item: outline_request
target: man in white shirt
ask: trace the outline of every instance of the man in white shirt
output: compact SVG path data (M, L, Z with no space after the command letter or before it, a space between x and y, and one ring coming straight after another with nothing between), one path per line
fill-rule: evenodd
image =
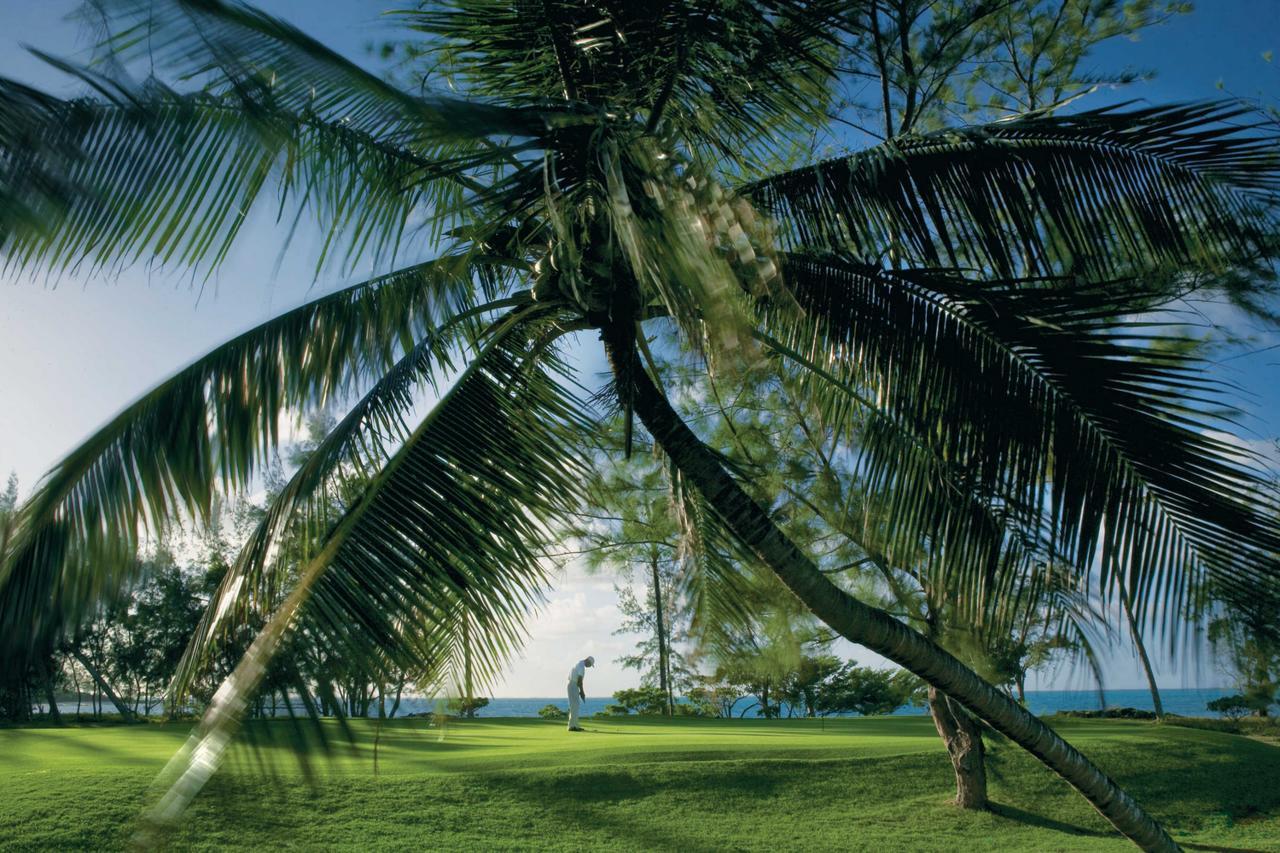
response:
M586 668L594 666L594 660L593 656L588 656L573 667L569 675L568 688L569 713L568 724L568 731L585 731L578 724L580 702L586 698L583 683Z

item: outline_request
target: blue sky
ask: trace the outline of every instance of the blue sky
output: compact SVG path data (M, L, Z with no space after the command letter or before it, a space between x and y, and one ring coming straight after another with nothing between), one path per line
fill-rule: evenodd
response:
M0 477L15 470L26 490L60 457L123 406L182 365L236 333L305 300L371 272L366 269L341 278L313 276L304 241L275 269L281 231L266 214L255 217L230 259L209 282L193 282L189 275L128 270L116 280L9 278L0 287ZM1225 91L1242 96L1265 96L1280 104L1280 0L1219 0L1142 35L1139 41L1120 40L1100 46L1090 63L1107 71L1127 67L1155 71L1155 79L1115 92L1098 93L1090 103L1135 99L1158 103L1220 97ZM558 695L570 664L590 652L604 664L592 672L591 692L603 693L634 684L636 677L611 663L632 641L611 633L619 621L611 581L572 568L551 596L543 613L530 624L531 642L522 660L514 662L496 695ZM76 25L65 18L78 6L74 0L0 0L0 74L64 95L76 89L21 48L26 43L57 55L74 56L78 50ZM1217 373L1242 388L1250 414L1247 437L1262 449L1280 433L1280 350L1265 351L1280 335L1246 326L1228 312L1211 309L1201 321L1221 323L1254 339L1247 348L1222 354ZM381 15L395 0L272 0L258 4L354 59L368 64L365 46L395 32L394 22ZM1164 661L1160 680L1170 687L1221 684L1211 666L1177 668ZM1106 669L1108 687L1140 686L1141 678L1130 653L1124 647L1111 654ZM1084 674L1053 676L1054 687L1084 685ZM603 367L593 347L583 347L585 371ZM843 653L871 662L874 657L850 648ZM1267 51L1276 51L1275 62L1263 58Z

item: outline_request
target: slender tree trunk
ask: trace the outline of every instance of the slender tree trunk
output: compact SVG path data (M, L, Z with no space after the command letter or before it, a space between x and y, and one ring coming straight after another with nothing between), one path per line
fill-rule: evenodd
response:
M401 678L398 682L392 707L389 716L394 718L400 706L401 702L402 692L405 685L405 679Z
M57 704L55 693L54 681L51 669L46 662L42 667L43 681L44 690L49 707L49 715L52 722L57 725L62 725L62 719Z
M77 651L72 653L75 658L84 668L97 685L99 689L114 705L125 721L132 722L134 718L127 705L122 701L102 675L88 660L84 655ZM99 703L98 713L101 714L101 707Z
M651 555L650 563L651 567L659 661L659 670L660 688L664 697L664 714L670 717L673 713L673 705L670 687L662 602L662 594L658 561L656 555Z
M83 697L79 680L75 668L74 662L68 662L68 669L76 694L77 701L76 706L76 717L78 721L81 714L81 709Z
M1157 719L1163 719L1164 715L1162 703L1152 667L1145 647L1145 643L1140 632L1128 594L1123 585L1118 583L1117 586L1122 606L1125 613L1130 632L1139 656L1152 698L1154 709Z
M641 421L681 472L696 487L720 519L819 618L843 636L903 666L957 701L1042 761L1074 787L1125 836L1144 849L1155 851L1179 850L1175 842L1122 788L1054 731L932 641L877 608L870 607L840 589L780 531L767 514L723 468L719 460L690 430L637 363L619 364L621 358L636 359L626 347L625 330L610 324L602 332L615 375L629 377L631 385L619 384Z
M985 769L985 749L980 726L965 710L931 685L928 690L928 701L931 718L949 753L956 779L956 805L964 809L981 810L988 808L987 783Z
M462 615L464 663L464 716L469 718L474 716L475 711L472 705L472 656L470 632L469 615L464 606Z

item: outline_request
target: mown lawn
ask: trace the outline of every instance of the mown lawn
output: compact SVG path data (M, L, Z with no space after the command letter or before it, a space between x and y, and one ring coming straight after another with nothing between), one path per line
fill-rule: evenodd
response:
M263 773L244 749L197 801L174 841L174 849L637 850L1129 850L1079 796L1008 743L995 743L992 754L994 813L963 814L946 803L953 790L950 766L927 718L893 717L830 721L590 720L588 733L568 734L560 723L505 718L451 724L442 732L422 720L390 721L381 732L376 777L372 765L372 725L358 724L356 747L316 766L309 784L294 759L272 762L273 774ZM0 730L0 849L109 849L124 846L156 772L190 731L182 724ZM1080 720L1058 722L1060 730L1129 788L1185 844L1207 849L1280 850L1280 748L1234 735L1140 722ZM258 725L258 735L279 736L287 723ZM276 745L254 754L285 757L289 749Z

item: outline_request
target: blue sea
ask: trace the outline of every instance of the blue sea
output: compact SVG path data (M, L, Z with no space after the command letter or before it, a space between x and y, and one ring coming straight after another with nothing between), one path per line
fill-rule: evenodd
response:
M1091 710L1122 707L1154 710L1150 692L1146 690L1109 690L1104 692L1105 705L1101 703L1099 691L1075 690L1027 691L1027 704L1032 713L1043 716L1066 710ZM1162 690L1160 694L1165 712L1185 716L1215 716L1206 710L1206 703L1235 691L1220 689L1182 689ZM531 697L527 698L492 698L489 705L477 712L479 717L534 717L538 710L551 703L567 710L567 700L563 697ZM402 701L400 713L431 712L437 706L433 699L407 698ZM582 705L582 715L587 716L602 711L615 701L610 697L589 697ZM755 716L755 710L748 710L755 699L740 699L734 710L735 717L745 711L748 717ZM925 708L908 706L898 710L895 715L920 715L925 713Z
M1042 716L1069 710L1095 710L1105 708L1130 708L1153 710L1150 692L1146 690L1109 690L1100 695L1097 690L1043 690L1027 692L1027 704L1032 713ZM1160 691L1165 712L1184 716L1215 716L1206 710L1206 703L1235 691L1219 688L1204 689L1173 689ZM550 704L567 711L567 700L562 697L491 698L489 704L476 714L480 717L536 717L539 710ZM396 716L435 712L440 705L437 699L405 696ZM585 717L600 712L615 701L610 697L588 697L580 711ZM756 717L753 698L743 698L734 706L734 716ZM894 715L922 715L926 710L922 707L905 706L896 711ZM75 703L59 702L59 709L64 713L73 714L77 711ZM82 713L89 713L87 700L81 707ZM103 709L108 713L114 711L107 702ZM789 710L784 703L783 716ZM158 706L153 713L161 713Z

